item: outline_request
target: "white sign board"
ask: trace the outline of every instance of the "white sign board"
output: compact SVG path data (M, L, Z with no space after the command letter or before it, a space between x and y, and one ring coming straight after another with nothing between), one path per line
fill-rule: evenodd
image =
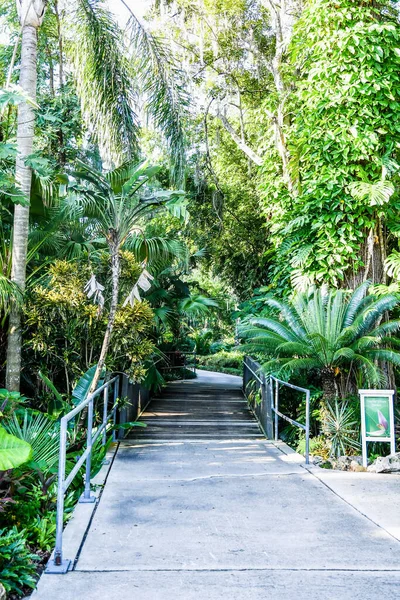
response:
M394 419L393 400L394 390L359 390L361 405L362 450L363 458L363 466L367 468L367 442L383 442L390 443L391 447L391 453L395 453L395 440Z

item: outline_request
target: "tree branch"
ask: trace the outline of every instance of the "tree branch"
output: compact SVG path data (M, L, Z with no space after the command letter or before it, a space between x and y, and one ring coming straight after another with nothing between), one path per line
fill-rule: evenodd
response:
M219 118L225 129L231 136L237 145L253 162L259 166L263 165L263 158L250 148L246 142L238 135L223 113L218 109L216 115Z

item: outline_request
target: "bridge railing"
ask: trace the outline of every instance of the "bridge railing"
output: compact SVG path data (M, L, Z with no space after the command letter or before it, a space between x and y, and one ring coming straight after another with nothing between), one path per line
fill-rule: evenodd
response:
M71 411L61 418L60 425L60 437L57 504L56 523L56 541L54 553L54 558L50 560L45 572L58 574L67 572L72 560L63 558L64 496L69 486L86 461L85 482L84 491L79 501L81 503L92 503L96 501L95 496L91 495L90 484L92 449L98 438L102 435L102 444L106 445L106 428L111 419L115 424L120 377L117 376L102 385ZM67 445L68 423L83 411L87 406L87 438L85 450L71 471L66 478L66 461ZM102 393L103 395L102 421L93 434L94 408L95 399ZM112 387L113 402L112 409L108 411L109 394Z
M243 391L246 398L251 402L253 410L267 438L279 440L279 418L283 419L295 426L301 429L305 432L305 454L306 464L309 464L310 411L310 390L289 383L272 376L267 377L263 372L260 364L250 357L245 356L243 366ZM279 401L280 385L306 394L306 407L305 424L301 423L282 413L279 409Z
M159 362L159 366L156 367L161 371L173 371L173 370L182 372L182 378L185 379L185 371L191 370L196 374L197 362L197 357L196 352L177 351L173 352L163 352L163 358Z

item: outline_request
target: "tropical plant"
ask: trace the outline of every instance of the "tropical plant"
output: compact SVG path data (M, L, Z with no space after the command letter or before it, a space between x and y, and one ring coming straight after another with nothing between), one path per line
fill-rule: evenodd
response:
M95 170L87 165L80 163L80 171L74 172L74 180L69 181L69 192L66 202L66 209L79 218L88 220L88 226L91 225L96 235L102 235L107 241L110 257L112 289L110 306L107 325L99 358L90 391L95 389L104 366L117 311L120 288L120 276L121 266L120 253L124 244L130 236L137 232L145 217L164 207L175 212L179 198L184 217L186 217L184 191L154 191L147 189L148 195L144 195L142 189L159 170L159 167L149 166L145 163L126 163L114 170L104 174ZM138 285L145 289L150 287L148 280L152 278L144 269L138 281L124 303L133 305L135 301L140 299ZM96 291L102 291L95 280L91 280Z
M12 529L0 529L0 580L7 592L14 593L22 596L24 592L24 587L34 588L36 584L36 564L39 560L39 557L31 553L27 545L25 538L24 531L18 531L15 526Z
M199 356L198 361L199 365L212 371L217 371L225 372L237 375L242 375L243 360L244 354L239 351L226 351L222 350L216 353L206 356Z
M34 415L27 410L25 410L22 418L14 414L11 419L3 421L3 425L5 430L16 438L24 441L29 444L32 450L30 463L27 466L31 468L37 468L44 472L48 472L54 469L58 462L59 450L59 424L45 414L41 413Z
M219 306L218 302L212 299L200 294L195 294L183 299L182 299L179 306L179 310L187 317L195 317L201 315L207 314L210 310L210 308L216 308Z
M11 469L13 469L30 460L32 456L32 449L29 443L15 436L8 433L5 428L0 426L0 471L5 471Z
M128 50L124 44L124 35L110 11L105 8L99 0L74 0L66 10L59 11L56 2L54 9L57 22L59 53L59 84L62 89L65 83L64 62L64 50L68 53L82 105L83 115L90 124L93 136L108 159L112 157L117 160L132 158L138 154L139 123L135 110L135 101L140 70L145 81L146 110L156 125L164 131L168 146L176 160L180 178L183 170L184 144L182 121L187 105L187 95L180 71L171 62L154 36L148 35L133 14L131 20L132 40L141 38L141 44L131 44ZM32 156L35 121L38 31L45 17L46 2L42 0L17 0L17 6L21 28L21 56L19 84L25 97L18 107L17 154L16 180L19 185L25 201L15 206L11 280L24 292L26 280L26 268L32 176ZM21 363L21 310L17 303L12 304L7 354L7 387L11 390L19 390ZM68 38L69 43L64 45L64 36ZM68 28L68 37L64 32L64 27ZM9 72L13 70L12 62Z
M8 415L12 414L15 409L26 403L27 398L18 392L10 392L9 390L2 388L0 391L0 417L8 416Z
M323 433L326 437L330 446L330 456L336 458L342 455L346 455L350 451L359 453L361 445L359 441L360 431L359 423L355 413L355 407L345 401L339 402L336 398L325 403L321 411L322 429Z
M386 312L391 310L400 302L396 295L386 295L378 297L373 294L365 295L370 283L366 282L350 293L343 290L311 287L304 293L299 292L294 295L292 300L287 302L272 298L267 300L267 305L276 312L267 317L252 318L240 328L246 350L264 353L263 369L267 372L286 378L305 371L309 372L313 370L320 374L325 399L331 399L347 392L352 379L356 377L356 368L360 372L365 384L378 385L384 383L383 373L378 361L400 364L400 354L395 348L396 340L389 336L400 328L400 320L382 321Z
M32 397L31 405L56 417L71 409L71 404L82 402L90 386L96 368L94 364L100 353L105 330L107 326L111 287L108 253L103 251L98 259L93 257L71 262L57 261L44 271L41 283L28 293L25 311L25 335L27 340L24 346L25 367L23 377L25 387ZM108 372L123 371L138 381L143 376L143 363L153 352L153 344L150 338L153 321L153 313L146 300L122 306L143 270L133 257L121 250L120 299L116 315L116 321L106 362ZM104 284L104 306L102 310L84 290L85 285L95 272L97 281Z
M195 330L188 336L194 341L195 345L195 350L198 355L206 355L210 353L210 348L213 337L213 331L208 329L204 329L200 330Z
M325 437L321 435L309 439L309 452L311 456L319 456L326 460L330 457L330 447ZM306 450L306 440L304 435L299 440L296 449L296 451L304 455Z

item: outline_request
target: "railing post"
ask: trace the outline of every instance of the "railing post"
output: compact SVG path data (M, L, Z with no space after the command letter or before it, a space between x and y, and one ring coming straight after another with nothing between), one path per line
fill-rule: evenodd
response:
M310 425L310 393L309 389L306 393L306 442L305 455L306 463L308 466L309 462L309 447Z
M128 395L128 391L129 381L127 376L123 374L122 378L121 393L121 398L127 399ZM126 406L120 410L120 423L122 424L127 422L127 410ZM123 439L125 435L125 431L123 429L119 429L117 439Z
M96 500L95 495L91 495L90 488L91 463L92 445L92 438L94 403L94 397L92 396L89 402L88 407L87 435L87 445L88 455L86 459L85 484L84 492L78 501L81 503L94 503Z
M275 441L278 441L279 437L278 426L278 417L279 419L277 412L279 409L279 385L278 381L275 380Z
M68 559L63 559L62 549L63 529L64 507L64 486L65 474L66 452L67 427L68 421L63 418L62 417L60 427L60 441L59 454L58 477L57 502L56 525L56 538L54 554L54 559L50 560L45 572L52 573L58 573L62 574L67 572L72 561Z
M104 399L103 412L103 419L102 423L104 427L103 433L102 436L102 445L105 446L106 444L106 429L108 410L108 403L109 389L110 388L106 387L103 394Z
M249 357L245 356L243 362L243 392L246 397L246 392L248 381L248 374L249 372L247 368L247 362L248 358Z
M273 439L274 435L273 427L272 406L271 395L272 397L271 384L271 380L264 375L263 376L262 394L263 400L264 411L265 417L264 430L266 435L268 439Z
M119 392L120 376L118 376L114 382L113 404L113 427L114 425L112 437L114 443L115 441L116 443L116 431L115 427L116 425L117 405L117 401Z

